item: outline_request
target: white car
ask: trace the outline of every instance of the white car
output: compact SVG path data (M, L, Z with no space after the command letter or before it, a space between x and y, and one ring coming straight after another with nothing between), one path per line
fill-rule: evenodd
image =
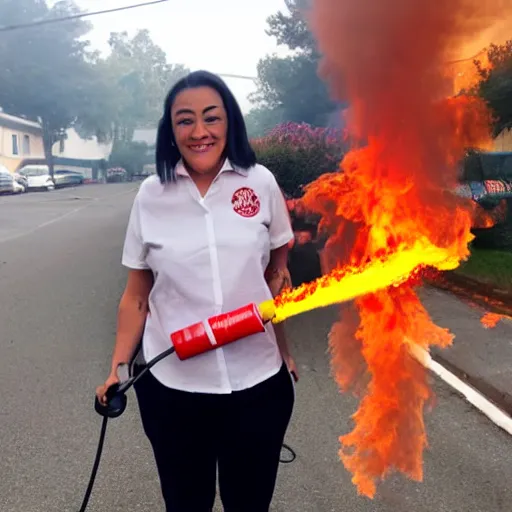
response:
M55 184L50 175L49 172L48 166L42 165L26 165L18 171L19 174L27 178L28 184L28 189L40 189L49 191L55 189Z
M25 187L14 179L13 180L13 193L18 194L24 193L25 191Z

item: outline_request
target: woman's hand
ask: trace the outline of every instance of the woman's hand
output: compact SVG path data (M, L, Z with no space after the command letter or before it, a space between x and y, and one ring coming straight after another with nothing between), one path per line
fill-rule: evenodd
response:
M292 288L292 281L290 273L287 267L288 247L289 246L285 245L272 251L270 261L265 273L265 278L269 288L274 298L281 294L284 290ZM281 355L286 365L288 370L292 375L295 382L299 379L297 367L294 360L290 354L283 323L274 325L274 330Z
M112 372L108 377L104 384L96 388L96 395L99 401L103 406L107 405L106 398L106 393L109 388L114 385L120 382L117 372Z
M277 297L283 290L291 288L292 286L291 276L288 269L285 267L270 270L267 280L268 285L273 297Z

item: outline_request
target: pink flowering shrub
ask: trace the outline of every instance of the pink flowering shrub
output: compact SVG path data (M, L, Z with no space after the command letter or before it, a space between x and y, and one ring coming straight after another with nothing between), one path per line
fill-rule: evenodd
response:
M296 241L289 255L289 266L294 286L313 280L321 275L321 269L319 252L322 242L317 233L319 217L304 210L300 201L303 186L313 181L324 173L337 171L345 153L348 149L348 141L343 130L328 128L317 128L306 124L286 123L276 127L267 136L251 141L259 162L273 172L286 197Z
M346 150L346 138L344 132L338 129L313 127L304 123L300 124L290 122L277 126L266 136L251 141L259 162L273 172L284 193L291 198L301 197L302 187L326 172L332 172L337 170Z

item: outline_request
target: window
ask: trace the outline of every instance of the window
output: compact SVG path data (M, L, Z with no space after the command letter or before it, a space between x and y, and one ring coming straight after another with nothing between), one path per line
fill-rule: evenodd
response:
M48 168L44 166L40 166L28 165L19 170L19 174L20 174L26 177L44 176L48 174L49 172Z
M23 138L23 154L28 155L30 155L30 136L28 135L24 135Z
M14 155L18 155L19 153L18 140L18 136L17 134L13 134L12 137L12 154Z
M65 147L65 141L64 139L60 139L59 144L59 151L60 153L64 153Z

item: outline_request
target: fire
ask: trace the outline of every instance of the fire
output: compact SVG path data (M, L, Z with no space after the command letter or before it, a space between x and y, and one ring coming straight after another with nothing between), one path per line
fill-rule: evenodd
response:
M393 252L374 259L371 263L364 267L353 266L333 269L330 273L311 283L302 285L294 289L285 291L274 300L275 310L274 322L276 323L309 310L349 301L376 291L398 286L407 281L424 267L431 266L440 270L448 270L458 267L460 248L457 244L451 247L443 248L434 246L427 238L415 240L411 247L404 245L396 248Z
M499 223L504 222L508 213L508 207L507 200L503 199L505 200L501 200L497 206L491 210L486 210L477 204L475 207L475 211L473 223L473 228L490 228L494 226Z
M485 328L491 329L496 327L499 322L506 319L512 319L511 317L501 314L490 312L488 312L482 317L481 322Z
M317 281L286 292L276 300L276 321L318 307L354 299L355 311L342 307L343 319L352 318L357 324L335 323L329 341L335 378L343 390L357 387L363 395L352 432L341 438L340 456L360 494L374 497L377 483L395 469L415 480L422 480L423 451L427 443L423 415L424 407L431 394L425 369L413 356L418 347L447 346L452 342L452 334L434 324L413 290L423 268L452 269L468 256L474 212L470 202L451 193L457 182L457 167L467 148L489 148L491 118L484 103L475 97L447 97L445 62L474 36L512 9L512 1L455 0L437 3L434 10L431 0L315 0L308 17L323 58L321 69L337 99L347 95L350 102L350 128L354 139L367 141L362 148L349 152L340 164L340 172L325 175L307 187L302 203L311 211L321 216L320 228L330 236L324 253L330 271Z

